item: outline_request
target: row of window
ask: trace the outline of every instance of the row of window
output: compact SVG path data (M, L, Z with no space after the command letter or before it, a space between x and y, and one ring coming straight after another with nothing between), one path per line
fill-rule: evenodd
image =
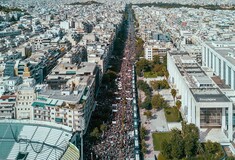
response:
M28 98L32 99L34 97L32 96L19 96L20 99L30 99Z
M19 108L16 110L30 110L30 108Z
M18 102L19 105L28 105L32 104L32 102Z

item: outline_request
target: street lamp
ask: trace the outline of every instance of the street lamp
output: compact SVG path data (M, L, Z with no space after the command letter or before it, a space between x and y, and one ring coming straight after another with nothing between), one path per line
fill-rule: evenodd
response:
M85 121L84 117L81 117L80 122L81 126L80 124L81 128L81 132L80 134L81 142L81 160L83 160L83 132L85 129Z

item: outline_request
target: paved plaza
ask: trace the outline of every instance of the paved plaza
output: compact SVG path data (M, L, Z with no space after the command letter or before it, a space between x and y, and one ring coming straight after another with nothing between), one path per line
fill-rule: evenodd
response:
M152 135L152 132L158 131L163 132L163 131L165 132L169 131L167 122L165 116L164 111L163 109L159 111L153 110L152 113L153 117L149 120L147 120L146 116L142 115L144 114L144 110L143 108L140 112L141 120L142 124L147 130L147 135L145 139L147 146L147 152L145 156L145 159L148 160L154 160L154 155L159 156L157 155L161 152L157 151L154 151Z

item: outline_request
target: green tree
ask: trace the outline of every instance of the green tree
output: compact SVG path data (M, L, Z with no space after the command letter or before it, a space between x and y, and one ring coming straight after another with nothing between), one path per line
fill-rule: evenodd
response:
M196 155L198 150L199 144L199 131L198 127L194 124L190 123L192 124L186 124L186 123L184 120L182 123L182 132L184 139L184 143L185 147L184 147L185 149L184 150L187 157L197 156Z
M146 72L151 70L151 63L147 60L143 58L144 59L139 60L136 64L136 68L140 69L142 71Z
M167 56L163 56L163 64L166 68L167 66Z
M166 68L165 65L162 69L162 71L164 75L166 78L167 80L169 77L169 73Z
M174 100L175 102L175 99L177 92L175 89L171 89L171 93Z
M172 157L179 159L183 158L185 154L184 153L184 143L183 138L181 134L181 131L177 129L173 129L172 132L171 143L172 147L171 154Z
M153 63L156 64L161 64L160 57L159 55L154 55L153 58Z
M147 96L151 96L151 88L150 87L146 82L142 80L138 80L137 83L137 87L144 92L145 92L146 97Z
M155 90L158 90L159 88L159 83L156 81L150 81L150 83L151 87Z
M170 88L168 83L167 80L163 79L165 80L162 80L162 89L169 89Z
M172 147L171 143L168 143L165 139L161 144L161 152L163 156L167 159L172 159L171 153Z
M144 112L144 115L148 118L146 119L151 119L152 117L152 112L149 110L148 110Z
M163 66L163 64L156 64L158 65L154 65L153 69L153 73L154 72L158 73L159 76L163 76L162 70Z
M178 100L176 102L176 108L179 110L181 106L181 102L182 101Z
M162 100L163 102L162 97L160 94L157 94L153 96L151 102L152 106L154 109L158 109L162 108Z
M147 131L145 127L143 125L140 129L140 137L142 141L145 137L147 133Z
M205 150L209 155L213 155L218 158L219 157L224 154L223 153L223 152L220 144L216 142L211 142L210 140L208 141L204 144Z
M100 136L99 130L96 126L90 134L90 136L96 139L98 139Z
M143 104L142 102L140 107L144 109L151 110L152 109L151 98L150 96L147 96L144 101Z
M141 148L142 146L141 150L143 154L146 154L147 150L145 140L143 138L141 142Z
M103 132L105 132L107 129L107 125L105 124L101 124L100 126L100 130Z

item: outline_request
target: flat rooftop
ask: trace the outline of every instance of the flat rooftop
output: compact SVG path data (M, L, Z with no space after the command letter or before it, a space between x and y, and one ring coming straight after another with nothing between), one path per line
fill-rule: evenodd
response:
M191 88L190 90L192 93L194 97L197 102L230 102L230 100L217 88Z
M207 45L212 49L218 53L220 55L231 63L231 65L234 65L235 63L235 42L226 41L222 41L220 42L206 42L206 46Z
M220 87L218 88L224 89L228 89L231 87L227 85L226 85L224 81L218 76L215 76L210 78Z
M195 60L187 54L185 53L180 54L180 52L178 55L174 53L170 53L173 59L174 60L177 67L177 68L181 74L185 79L186 82L190 88L194 88L198 87L196 85L197 83L202 84L209 84L213 85L212 82L212 81L205 73Z
M42 90L39 92L39 96L45 97L51 99L55 99L60 100L67 101L75 103L79 102L83 95L83 93L86 87L85 85L79 85L77 89L78 93L79 94L75 94L63 95L61 94L61 90L56 90L46 89Z

